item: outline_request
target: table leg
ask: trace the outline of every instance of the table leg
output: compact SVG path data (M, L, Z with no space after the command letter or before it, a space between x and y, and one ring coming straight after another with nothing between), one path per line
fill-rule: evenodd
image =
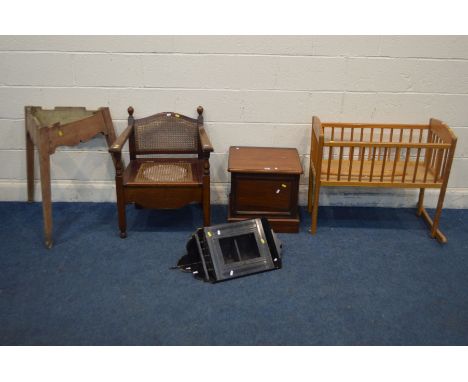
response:
M48 150L42 149L40 148L39 152L40 158L40 166L41 184L42 198L43 216L44 222L45 244L47 248L51 248L53 243L52 238L52 217L51 194L51 187L50 164L50 156Z
M34 202L34 145L32 140L28 131L26 129L26 150L27 172L27 198L28 202Z

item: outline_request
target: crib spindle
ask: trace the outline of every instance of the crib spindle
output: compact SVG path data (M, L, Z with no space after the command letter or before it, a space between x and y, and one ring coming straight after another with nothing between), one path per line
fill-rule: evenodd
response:
M370 130L371 130L370 133L370 138L369 142L373 143L371 142L373 142L374 128L375 127L371 127ZM371 156L371 150L369 150L368 155L368 160L370 160Z
M405 160L402 177L402 183L404 183L405 182L406 172L408 164L409 159L411 154L411 148L409 147L406 148L405 156Z
M365 153L365 147L362 147L362 150L360 158L360 164L359 177L359 181L361 181L362 177L364 163Z
M394 129L392 128L390 128L390 143L394 142L393 141L393 137ZM392 148L390 147L388 150L388 159L390 162L391 158Z
M337 180L339 181L341 177L341 171L343 156L343 146L341 146L339 152L339 160L338 169Z
M371 163L370 176L370 180L368 181L372 182L373 174L375 163L376 148L374 145L372 148L372 158Z
M351 146L350 150L349 161L350 161L349 166L348 177L348 181L352 180L351 179L352 170L354 155L354 146Z
M329 154L327 170L327 180L329 180L330 176L331 162L333 158L333 146L330 146L329 150ZM330 142L334 142L335 128L334 126L331 126L331 131Z
M421 150L420 146L417 150L417 152L415 164L413 179L413 183L417 182L416 181L416 180L418 169L420 158Z
M431 165L433 153L435 151L432 149L426 149L425 158L425 170L423 180L424 184L426 182L428 173ZM435 137L432 132L433 131L429 130L428 135L428 142L430 143L434 143L434 139Z
M361 127L359 142L363 142L364 127ZM359 151L358 155L360 159L361 157L362 151L365 150L365 147L361 147L360 146Z
M387 157L387 153L388 149L389 148L385 147L384 150L382 166L381 175L380 177L380 181L383 182L385 168Z
M382 128L380 130L380 135L379 142L382 143L383 141L383 137L385 130L386 129ZM381 146L379 146L378 158L380 161L381 155Z
M434 168L436 160L437 149L433 149L432 152L430 166L430 168ZM434 134L434 138L433 143L438 144L439 142L439 137L435 135Z
M437 157L435 166L434 177L434 183L437 183L439 174L440 172L443 156L443 149L437 149Z
M445 149L444 152L444 157L440 171L440 175L439 178L442 179L443 179L445 174L445 170L448 158L449 150Z
M391 181L393 184L394 180L396 169L400 154L400 147L398 147L395 152L395 156L394 161L391 178Z

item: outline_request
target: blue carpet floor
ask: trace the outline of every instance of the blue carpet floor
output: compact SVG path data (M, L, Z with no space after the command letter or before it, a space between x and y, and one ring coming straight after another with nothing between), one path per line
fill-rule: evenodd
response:
M185 244L192 231L202 223L200 207L192 206L173 211L136 210L128 206L128 239L118 238L116 205L106 203L54 203L54 247L47 251L43 245L41 204L0 203L0 345L468 345L468 210L444 210L441 221L442 229L450 241L444 246L430 238L424 222L415 216L414 209L354 208L323 207L319 212L319 228L315 237L307 233L310 220L305 210L301 211L303 221L300 234L278 234L284 245L283 269L216 284L207 284L177 270L169 270L185 252ZM227 211L225 206L213 206L213 223L225 222Z

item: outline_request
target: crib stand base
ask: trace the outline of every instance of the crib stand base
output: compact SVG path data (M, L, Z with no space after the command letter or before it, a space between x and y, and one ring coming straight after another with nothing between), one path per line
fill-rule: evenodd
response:
M419 210L418 209L417 215L422 217L431 229L431 235L432 237L437 239L439 242L443 244L447 243L447 239L445 235L441 232L439 228L435 228L434 233L432 233L434 227L434 223L432 219L429 215L425 208L424 207Z

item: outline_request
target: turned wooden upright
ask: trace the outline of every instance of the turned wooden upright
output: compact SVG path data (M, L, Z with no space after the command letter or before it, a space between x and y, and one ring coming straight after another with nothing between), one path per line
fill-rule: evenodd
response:
M47 110L33 106L25 106L25 115L26 147L28 202L34 202L34 146L38 148L40 172L45 239L46 248L51 248L53 242L52 237L51 177L50 172L50 155L54 153L58 146L73 146L89 140L99 134L104 134L109 148L115 140L115 134L109 109L107 107L96 110L87 110L82 107L57 107L52 110Z

